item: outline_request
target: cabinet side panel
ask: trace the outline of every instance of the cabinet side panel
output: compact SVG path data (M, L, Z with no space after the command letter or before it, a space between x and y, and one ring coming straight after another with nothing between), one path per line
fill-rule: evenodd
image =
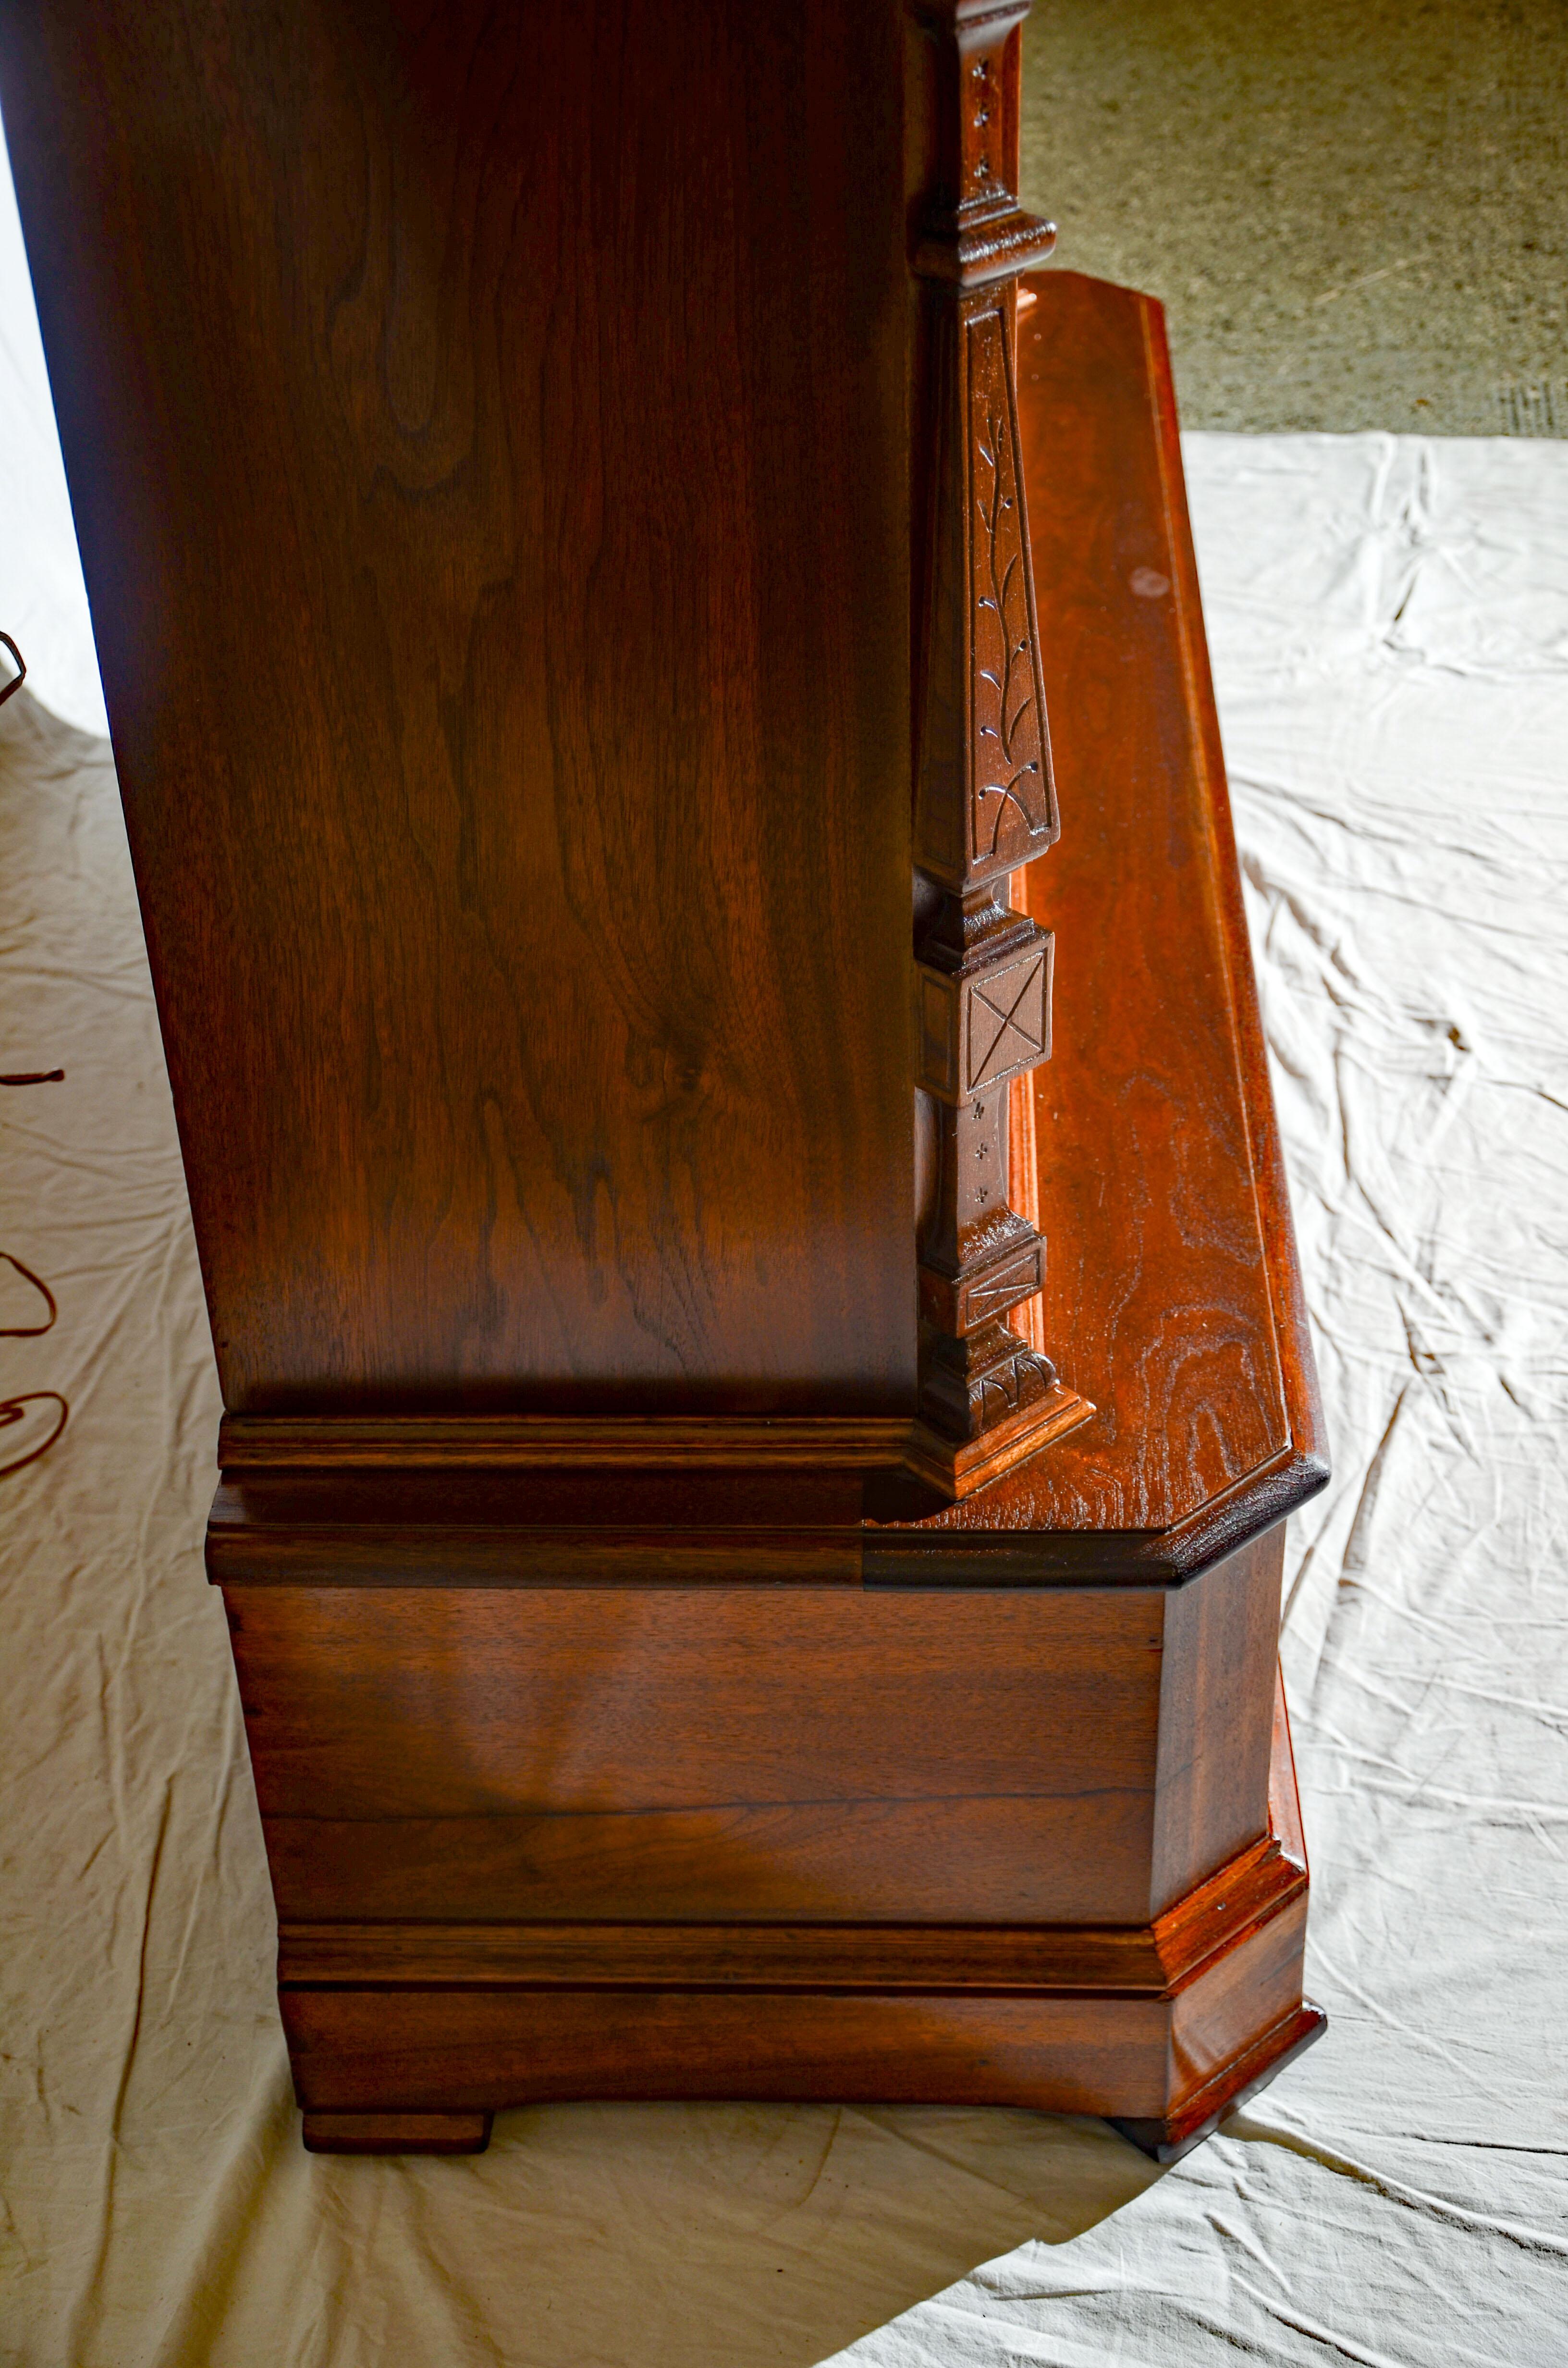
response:
M1147 1909L1160 1685L1160 1597L1136 1590L884 1594L835 1588L462 1590L228 1586L223 1589L280 1916L292 1920L622 1918L1142 1923Z
M587 12L565 0L416 9L405 0L58 0L7 15L0 73L227 1400L237 1410L507 1406L903 1412L914 1405L909 1002L909 279L905 262L902 12L896 6L641 0Z

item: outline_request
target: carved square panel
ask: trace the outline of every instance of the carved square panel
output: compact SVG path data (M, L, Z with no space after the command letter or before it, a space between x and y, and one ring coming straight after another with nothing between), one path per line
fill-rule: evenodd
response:
M967 984L963 1010L962 1090L967 1094L1020 1075L1050 1055L1051 940L1032 945L1020 959L983 972Z
M1049 932L1036 932L1021 953L956 976L921 963L917 969L918 1083L927 1091L950 1103L1019 1075L1049 1056L1053 939Z

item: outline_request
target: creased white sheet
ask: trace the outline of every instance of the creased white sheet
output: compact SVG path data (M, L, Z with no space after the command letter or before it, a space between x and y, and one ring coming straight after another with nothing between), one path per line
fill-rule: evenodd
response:
M1210 2145L1163 2177L1098 2124L955 2111L569 2106L502 2115L491 2154L472 2162L341 2162L301 2154L270 1987L271 1911L221 1612L199 1564L218 1407L182 1178L107 752L22 695L0 712L0 1073L65 1068L63 1084L0 1089L0 1245L56 1294L59 1322L40 1333L37 1290L1 1262L0 1399L59 1392L72 1409L58 1444L0 1487L0 2360L28 2368L756 2368L842 2356L869 2368L1349 2362L1426 2368L1568 2359L1568 2055L1562 2003L1568 1919L1568 1492L1562 1478L1568 1238L1568 447L1210 436L1186 449L1282 1122L1336 1456L1335 1483L1293 1534L1284 1645L1315 1880L1311 1984L1334 2018L1328 2038Z

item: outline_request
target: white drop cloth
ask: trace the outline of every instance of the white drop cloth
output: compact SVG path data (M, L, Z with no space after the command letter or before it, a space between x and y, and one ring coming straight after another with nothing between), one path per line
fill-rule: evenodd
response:
M10 632L28 659L31 682L55 713L87 732L107 734L108 725L49 384L4 141L0 131L0 629Z
M313 2160L301 2151L271 1988L271 1909L221 1610L199 1564L219 1406L161 1054L108 753L21 695L0 712L0 1072L66 1069L64 1083L0 1089L0 1245L57 1295L53 1329L0 1339L0 1400L28 1396L21 1423L0 1428L0 1467L71 1404L58 1444L0 1484L0 2360L30 2368L803 2368L843 2348L863 2368L1176 2368L1223 2361L1544 2368L1567 2359L1568 1639L1562 1462L1568 1212L1568 445L1200 436L1187 444L1200 555L1302 1250L1337 1458L1335 1486L1293 1531L1284 1646L1315 1880L1310 1983L1334 2017L1328 2038L1220 2137L1162 2177L1100 2125L988 2111L559 2106L502 2115L488 2156L456 2163ZM57 505L0 559L2 612L62 711L87 715L91 655ZM0 1262L0 1327L41 1322L38 1291ZM28 498L0 416L0 535Z

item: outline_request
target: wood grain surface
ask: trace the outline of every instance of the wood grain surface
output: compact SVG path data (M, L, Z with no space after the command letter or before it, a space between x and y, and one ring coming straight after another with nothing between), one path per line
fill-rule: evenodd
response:
M284 1919L717 1920L1147 1924L1266 1833L1279 1565L1278 1536L1250 1545L1178 1589L879 1590L841 1584L564 1586L424 1588L228 1583L224 1597L279 1914Z
M1058 940L1053 1059L1033 1074L1039 1223L1050 1245L1040 1327L1064 1382L1096 1405L1093 1419L963 1504L926 1516L926 1528L1110 1533L1172 1530L1247 1484L1280 1479L1281 1511L1312 1493L1326 1475L1320 1412L1268 1086L1187 519L1163 316L1152 299L1069 272L1031 274L1019 323L1019 401L1044 675L1063 830L1051 859L1018 878L1030 912Z
M1031 877L1041 883L1037 913L1074 955L1052 1059L1033 1097L1034 1207L1051 1245L1044 1316L1065 1379L1096 1403L1094 1420L958 1508L940 1508L871 1472L863 1574L879 1583L1000 1585L1181 1576L1280 1520L1322 1485L1327 1468L1224 791L1158 307L1131 292L1052 272L1034 277L1020 324L1022 423L1059 775L1074 788L1079 822ZM290 1445L278 1429L277 1455L327 1463L435 1454L426 1440L299 1429ZM254 1423L241 1452L265 1461L271 1424ZM891 1429L862 1438L868 1469L890 1452ZM474 1447L499 1463L520 1451L474 1434ZM738 1517L733 1495L713 1504L717 1521ZM706 1453L732 1456L722 1433Z
M1269 1832L1146 1926L1062 1926L608 1922L479 1923L285 1921L279 1928L278 1979L286 1987L463 1987L542 1989L630 1989L1017 1992L1085 1991L1168 1997L1303 1896L1307 1873L1272 1826Z
M728 0L347 5L347 0L12 0L0 40L6 115L93 613L226 1403L236 1411L486 1407L899 1413L914 1407L915 1347L910 1026L909 359L915 303L905 249L902 10L879 0L756 7Z
M865 5L773 12L702 0L678 22L645 0L585 17L563 1L364 13L332 0L62 0L5 12L0 75L105 677L226 1398L238 1415L787 1413L905 1418L915 1393L909 1019L911 373L916 347L903 195L926 171L932 125L903 118L901 12ZM1020 447L1064 835L1024 897L1058 942L1056 1049L1033 1097L1038 1217L1051 1247L1038 1334L1094 1419L945 1513L916 1489L870 1494L882 1537L1034 1535L1042 1572L1063 1538L1143 1544L1256 1489L1252 1527L1278 1517L1322 1478L1321 1443L1243 925L1157 306L1071 274L1041 273L1017 326Z
M1276 1727L1277 1653L1286 1530L1282 1523L1208 1569L1198 1581L1167 1593L1164 1618L1154 1825L1151 1887L1156 1915L1177 1901L1210 1869L1235 1858L1265 1829L1272 1760L1280 1745Z
M209 1557L223 1589L284 1943L284 2018L312 2146L473 2147L499 2102L581 2095L948 2098L1112 2112L1173 2146L1312 2033L1301 1987L1306 1877L1273 1683L1282 1520L1325 1469L1229 822L1158 307L1072 275L1037 276L1017 326L1018 443L967 477L964 501L1026 494L1062 837L983 947L926 913L921 952L962 1045L980 986L1044 1051L1046 930L1056 944L1055 1058L1035 1071L1018 1235L933 1265L926 1320L953 1340L1032 1276L1032 1223L1050 1239L1040 1336L1093 1419L949 1508L891 1464L916 1406L911 792L922 334L910 269L956 273L988 421L1012 329L983 290L1040 241L1016 212L920 222L940 93L903 80L915 18L888 0L749 5L400 0L0 0L0 80L85 562L230 1424ZM994 51L1006 156L1018 5L921 0L931 23ZM1017 1059L983 1053L990 1107L948 1145L999 1165ZM1047 828L994 845L998 880Z
M489 2137L490 2109L432 2111L426 2100L502 2098L512 2105L559 2098L763 2098L1011 2105L1045 2112L1101 2113L1162 2163L1175 2161L1319 2036L1326 2019L1312 2003L1294 2005L1263 2028L1236 2014L1236 1994L1204 2001L1196 1985L1192 2009L1205 2017L1209 2044L1223 2046L1222 2067L1199 2088L1183 2089L1187 2051L1178 2006L1157 2000L956 1998L715 1998L634 1993L605 1998L402 1995L379 2021L373 1997L326 1991L288 1993L285 2014L307 2146L319 2152L479 2152ZM383 2099L408 2096L413 2109L386 2111Z
M1168 2103L1171 2009L1164 2001L912 1996L730 1995L661 1993L370 1992L312 1990L284 1992L281 2002L298 2098L306 2110L383 2109L391 2101L423 2110L591 2098L722 2098L987 2103L1032 2106L1042 2111L1159 2115Z
M907 1594L836 1588L344 1589L272 1585L224 1588L278 1912L285 1918L592 1918L1145 1922L1151 1914L1164 1590Z
M1301 1998L1306 1877L1275 1830L1143 1930L609 1926L282 1925L279 1993L310 2143L347 2151L397 2151L420 2146L421 2130L372 2117L581 2096L753 2096L943 2100L1110 2113L1137 2143L1171 2160L1323 2029L1323 2015ZM432 2148L483 2144L483 2134L457 2122L432 2128ZM1274 1793L1294 1794L1287 1738L1276 1752Z

